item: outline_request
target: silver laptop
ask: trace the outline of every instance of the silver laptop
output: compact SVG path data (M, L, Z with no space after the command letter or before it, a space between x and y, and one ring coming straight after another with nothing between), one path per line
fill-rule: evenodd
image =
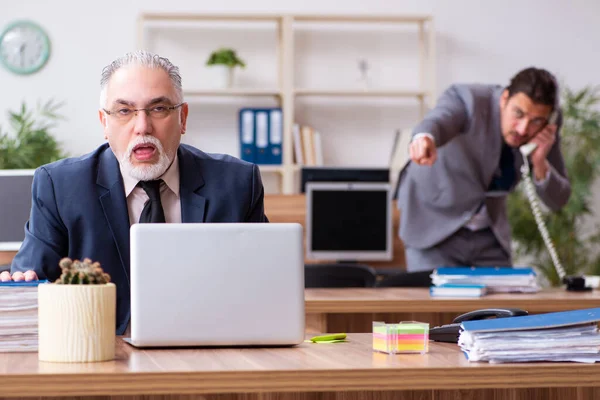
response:
M139 347L197 346L248 346L297 345L305 338L303 227L298 223L187 223L183 224L134 224L131 229L131 336L128 342Z

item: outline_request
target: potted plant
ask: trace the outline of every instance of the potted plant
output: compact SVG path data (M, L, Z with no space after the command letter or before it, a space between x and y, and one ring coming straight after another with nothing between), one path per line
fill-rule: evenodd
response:
M49 131L55 126L57 120L64 118L57 112L63 104L50 100L43 104L38 103L36 112L31 111L23 102L19 111L8 111L9 121L13 133L4 133L0 126L0 169L33 169L45 164L58 160L67 156L62 151L59 144Z
M86 258L82 261L63 258L59 264L62 270L61 276L53 283L42 284L38 286L38 357L40 361L61 362L84 362L105 361L114 359L115 349L116 305L116 285L110 282L110 276L103 271L99 263Z
M560 139L566 167L571 184L571 196L566 206L558 212L548 212L543 215L550 237L554 243L559 258L567 275L583 273L596 275L600 274L600 256L596 250L600 244L600 231L593 221L594 213L592 209L593 197L593 185L600 176L600 112L598 108L600 104L600 87L586 87L578 91L565 89L562 98L563 122ZM553 286L561 283L537 226L526 196L521 189L508 196L508 214L517 256L533 258L533 263Z
M239 58L235 50L230 48L220 48L212 52L206 62L206 65L212 68L217 68L221 77L223 86L230 88L233 86L234 80L234 71L236 67L245 68L245 62Z

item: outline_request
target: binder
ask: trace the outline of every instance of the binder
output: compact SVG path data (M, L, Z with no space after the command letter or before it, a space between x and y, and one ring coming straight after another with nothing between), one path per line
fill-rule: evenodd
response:
M249 108L244 108L239 111L239 123L240 145L240 157L242 160L254 163L256 158L255 153L255 148L254 144L255 140L255 130L254 111Z
M600 319L600 308L588 309L522 316L462 322L458 340L458 344L465 354L470 362L487 362L494 363L517 362L538 362L542 361L563 362L577 362L592 363L600 361L600 354L598 350L600 343L600 335L598 331L598 323Z
M268 153L267 162L270 164L282 164L282 150L283 128L282 112L280 108L270 109L269 122L269 136Z
M258 164L265 164L278 165L282 164L283 121L282 111L281 108L242 108L239 112L239 123L241 158L242 160Z
M438 267L435 272L436 275L461 276L512 276L535 275L535 271L530 267L515 268L509 267Z
M490 319L471 321L465 321L460 325L464 330L472 332L516 331L521 330L544 329L570 326L600 322L600 308L592 308L590 309L584 309L551 313L504 318Z
M268 110L262 109L254 109L255 127L255 164L269 164L270 157L268 153L269 143L269 114Z

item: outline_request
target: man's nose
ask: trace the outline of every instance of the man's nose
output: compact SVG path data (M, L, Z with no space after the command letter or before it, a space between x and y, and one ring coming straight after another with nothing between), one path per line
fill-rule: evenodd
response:
M152 133L152 122L149 116L145 110L137 110L134 115L134 120L135 126L134 124L135 133L138 134L143 135Z
M527 118L523 118L518 121L518 122L515 129L518 134L522 136L526 135L528 131L529 122Z

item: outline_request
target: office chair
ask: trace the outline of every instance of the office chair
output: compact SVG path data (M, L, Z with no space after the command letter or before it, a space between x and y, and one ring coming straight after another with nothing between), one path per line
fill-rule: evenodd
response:
M366 265L337 263L338 264L309 264L305 265L305 288L332 288L355 287L373 287L376 279L376 273L374 269Z
M433 273L433 270L426 270L428 271L406 272L402 272L392 275L387 276L376 282L375 287L430 287L432 283L430 275Z

